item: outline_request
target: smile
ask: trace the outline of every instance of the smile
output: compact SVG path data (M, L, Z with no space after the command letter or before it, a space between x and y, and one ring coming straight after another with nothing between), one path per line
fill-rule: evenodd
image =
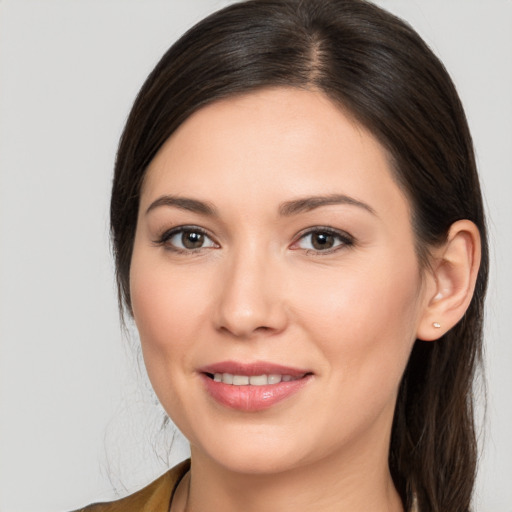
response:
M221 383L237 386L248 386L246 385L256 386L275 385L281 382L288 382L300 379L305 376L295 377L291 375L271 374L264 374L255 376L241 375L235 375L228 373L217 373L213 374L207 374L216 382L223 382Z
M300 392L314 376L311 371L284 366L271 363L259 362L247 364L230 361L226 361L208 366L200 369L200 376L208 396L221 406L245 412L255 412L267 409L278 403L290 398Z

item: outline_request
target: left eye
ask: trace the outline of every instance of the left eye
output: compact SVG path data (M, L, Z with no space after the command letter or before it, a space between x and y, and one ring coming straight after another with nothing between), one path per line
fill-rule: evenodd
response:
M352 240L348 236L343 234L325 230L315 230L317 231L312 231L305 234L294 244L294 246L301 249L317 251L327 251L343 245L352 245Z
M218 247L217 246L214 241L201 230L197 228L183 228L174 230L169 233L165 234L159 242L159 243L167 245L169 248L182 251L206 248Z

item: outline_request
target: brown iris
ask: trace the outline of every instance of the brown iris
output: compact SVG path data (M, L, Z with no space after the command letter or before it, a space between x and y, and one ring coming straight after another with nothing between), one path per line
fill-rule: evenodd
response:
M195 249L203 247L205 237L203 233L195 231L184 231L181 237L181 241L184 247L188 249Z
M314 248L318 250L324 250L329 249L333 247L335 242L335 238L334 235L324 232L319 232L311 234L311 243Z

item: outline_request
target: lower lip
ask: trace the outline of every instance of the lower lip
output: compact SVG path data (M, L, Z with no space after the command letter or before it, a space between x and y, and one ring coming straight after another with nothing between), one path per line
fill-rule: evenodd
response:
M307 384L313 375L307 375L300 379L271 385L256 386L252 385L244 385L238 386L215 381L206 375L201 373L201 377L208 392L217 402L224 406L241 411L252 412L265 410L295 394Z

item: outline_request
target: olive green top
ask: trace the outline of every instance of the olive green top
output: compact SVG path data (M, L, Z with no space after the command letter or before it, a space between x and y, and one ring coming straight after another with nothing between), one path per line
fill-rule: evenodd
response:
M92 504L74 512L169 512L174 493L179 483L184 476L190 469L190 459L187 459L171 469L149 485L134 494L118 500L110 502ZM414 504L410 512L417 512L416 504Z

